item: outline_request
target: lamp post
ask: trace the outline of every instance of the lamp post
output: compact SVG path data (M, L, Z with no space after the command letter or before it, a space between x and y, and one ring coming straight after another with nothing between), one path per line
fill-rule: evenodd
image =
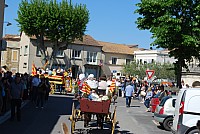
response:
M3 33L3 29L4 15L4 8L6 7L5 2L5 0L0 0L0 71L1 69L1 53L2 41Z

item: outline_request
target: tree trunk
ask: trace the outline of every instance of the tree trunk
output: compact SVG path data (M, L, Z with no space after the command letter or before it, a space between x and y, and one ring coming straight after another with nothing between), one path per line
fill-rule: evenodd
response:
M181 82L182 74L182 60L180 59L178 59L177 64L177 71L176 69L177 73L177 86L178 88L182 88Z

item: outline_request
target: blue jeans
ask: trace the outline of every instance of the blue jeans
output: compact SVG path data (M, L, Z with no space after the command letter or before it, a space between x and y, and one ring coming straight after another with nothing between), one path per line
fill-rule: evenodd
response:
M126 96L126 106L130 107L131 101L131 96Z
M146 99L144 103L144 104L148 109L150 106L150 99Z

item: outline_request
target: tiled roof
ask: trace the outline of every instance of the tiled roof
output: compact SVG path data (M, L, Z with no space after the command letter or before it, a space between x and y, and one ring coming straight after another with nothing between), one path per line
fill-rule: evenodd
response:
M83 37L83 41L77 40L74 41L74 44L80 44L94 46L98 46L102 47L103 46L99 44L98 41L97 41L89 35L84 35Z
M102 47L96 40L89 35L83 35L83 41L81 41L77 39L72 43L75 44L86 45L93 46L97 46ZM37 39L36 38L35 36L33 36L29 38L33 39ZM49 40L46 38L44 38L44 40Z
M132 55L135 53L133 52L137 50L140 48L134 47L132 47L128 45L120 44L106 42L100 41L97 42L104 47L102 48L103 52L111 53L115 53L126 54Z
M5 39L7 41L20 41L20 35L15 35L7 34L2 38Z

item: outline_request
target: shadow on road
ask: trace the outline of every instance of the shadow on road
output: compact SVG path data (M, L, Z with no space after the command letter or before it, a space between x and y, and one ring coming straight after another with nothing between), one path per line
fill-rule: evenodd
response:
M30 102L25 106L23 107L21 111L22 113L22 117L20 122L16 121L17 120L12 121L12 122L8 120L2 124L0 126L0 133L3 134L48 134L52 133L53 130L59 119L64 115L71 115L72 99L72 97L68 97L63 95L59 96L54 95L50 96L48 102L44 105L44 109L39 108L35 108L35 105L31 102ZM60 133L62 132L58 132L56 133Z

